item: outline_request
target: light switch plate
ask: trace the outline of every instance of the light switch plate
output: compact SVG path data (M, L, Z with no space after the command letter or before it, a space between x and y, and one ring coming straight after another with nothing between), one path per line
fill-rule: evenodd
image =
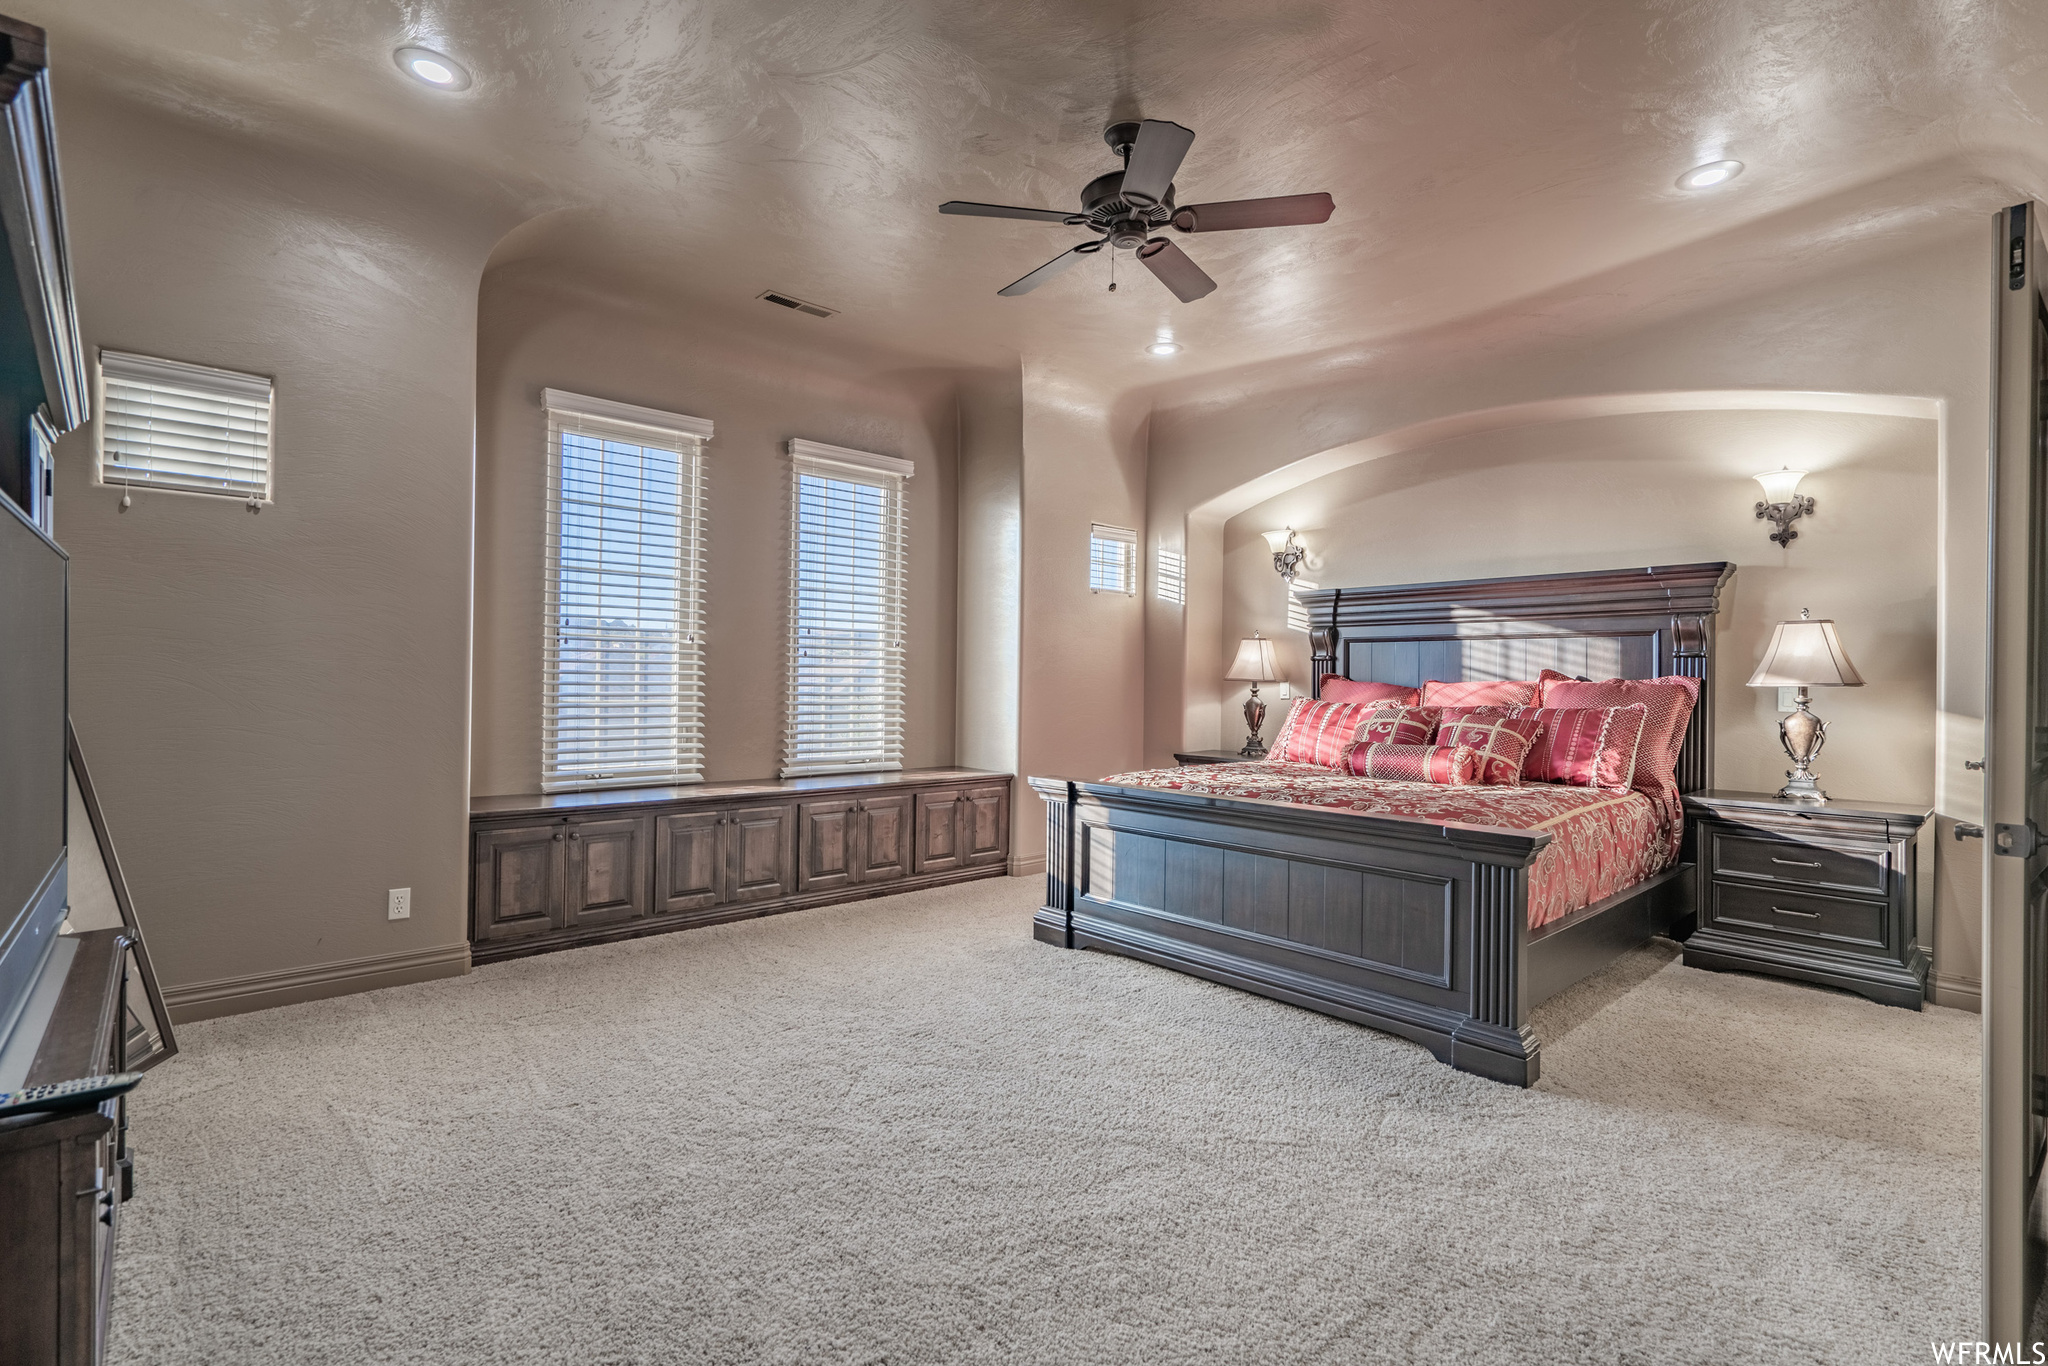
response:
M411 893L410 888L398 888L389 890L388 901L388 919L393 921L410 918Z
M1777 710L1782 713L1791 713L1797 710L1797 687L1777 687Z

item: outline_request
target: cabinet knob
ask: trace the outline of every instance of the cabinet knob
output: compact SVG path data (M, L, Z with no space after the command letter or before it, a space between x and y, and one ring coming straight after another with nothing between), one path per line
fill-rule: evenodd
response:
M552 840L558 842L564 838L560 831L554 833L551 837Z
M570 840L575 840L579 838L579 832L571 830L568 836Z

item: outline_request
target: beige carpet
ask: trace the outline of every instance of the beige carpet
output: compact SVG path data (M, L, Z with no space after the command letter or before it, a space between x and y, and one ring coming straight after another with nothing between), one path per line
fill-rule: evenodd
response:
M1785 982L1684 970L1667 944L1642 951L1545 1008L1545 1082L1528 1093L1451 1072L1414 1045L1163 970L1029 940L1036 879L983 883L487 967L474 976L189 1026L185 1054L150 1077L135 1102L142 1193L127 1211L112 1359L122 1363L1217 1362L1926 1362L1930 1339L1975 1336L1977 1018L1945 1009L1915 1014Z

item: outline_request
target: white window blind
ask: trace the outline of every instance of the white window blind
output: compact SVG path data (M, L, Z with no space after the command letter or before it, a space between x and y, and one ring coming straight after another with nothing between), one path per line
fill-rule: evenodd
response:
M542 737L542 788L549 791L701 781L705 506L702 443L713 434L710 421L549 389L544 391L549 433Z
M1092 592L1113 592L1131 595L1136 592L1136 567L1137 533L1131 529L1092 523L1090 543L1090 587Z
M913 462L792 439L792 540L789 686L783 776L900 769L902 756L907 545L904 483L914 472Z
M1319 584L1298 578L1289 585L1287 606L1288 628L1305 634L1312 628L1308 608L1296 594L1317 589Z
M260 505L272 501L272 381L266 377L120 352L102 351L99 356L102 387L98 480L103 484L231 497Z

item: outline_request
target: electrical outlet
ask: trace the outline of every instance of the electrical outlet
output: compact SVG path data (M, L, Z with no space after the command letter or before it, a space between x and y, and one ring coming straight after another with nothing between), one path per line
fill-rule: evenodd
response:
M1791 713L1797 710L1797 687L1777 687L1777 710L1782 713Z
M389 890L388 899L388 920L395 920L409 919L411 911L411 888L397 888Z

